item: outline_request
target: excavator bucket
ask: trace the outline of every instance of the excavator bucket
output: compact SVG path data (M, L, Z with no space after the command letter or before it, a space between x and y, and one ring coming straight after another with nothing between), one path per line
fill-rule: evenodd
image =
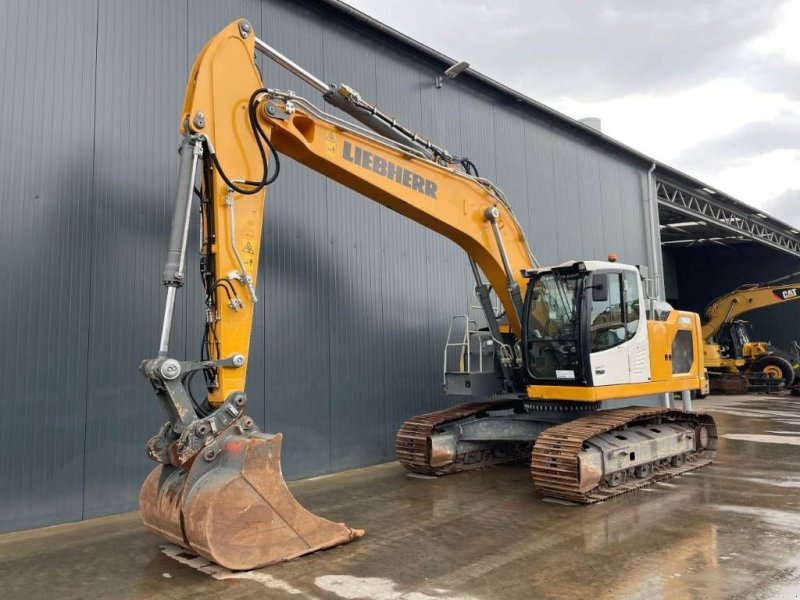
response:
M200 453L188 469L179 469L170 465L159 465L149 474L142 487L140 497L140 512L146 527L155 533L231 570L247 570L287 560L319 550L343 544L362 536L365 532L317 516L302 507L293 496L285 483L280 463L281 434L271 435L256 433L246 436L232 435L224 440L218 454L213 450Z

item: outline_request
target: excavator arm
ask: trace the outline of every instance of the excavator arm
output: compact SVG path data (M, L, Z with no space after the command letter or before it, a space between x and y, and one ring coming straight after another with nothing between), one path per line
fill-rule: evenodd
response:
M800 283L797 279L800 273L795 273L766 283L744 285L714 300L707 308L704 315L702 330L703 339L709 341L717 336L723 325L731 322L749 312L760 309L800 299ZM789 283L781 283L789 280Z

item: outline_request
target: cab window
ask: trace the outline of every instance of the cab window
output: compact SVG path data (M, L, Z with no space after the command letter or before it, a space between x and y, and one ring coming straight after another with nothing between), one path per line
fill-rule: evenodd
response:
M608 273L608 292L606 301L593 301L591 310L590 323L591 352L603 351L618 345L625 341L626 337L625 314L623 308L623 291L622 277L620 273Z
M641 310L638 292L638 273L626 270L623 274L625 302L625 319L627 335L627 339L631 339L637 333L640 323Z

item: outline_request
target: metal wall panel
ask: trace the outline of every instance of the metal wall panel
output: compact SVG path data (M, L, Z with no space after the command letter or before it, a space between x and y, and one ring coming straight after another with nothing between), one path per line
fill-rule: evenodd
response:
M18 529L82 518L84 443L86 404L87 338L91 289L90 270L93 247L91 216L95 82L94 78L97 0L45 1L12 0L0 3L0 125L3 135L0 153L0 275L5 286L0 303L4 323L0 353L0 377L2 384L0 432L0 531Z
M409 397L403 404L409 414L422 414L447 406L449 401L441 394L443 378L442 370L444 346L452 315L470 313L470 295L475 285L467 266L467 257L459 246L438 234L426 229L423 234L425 242L425 260L421 267L424 271L425 283L425 301L428 317L428 333L419 337L419 352L430 366L426 386L427 394L423 397ZM414 124L421 133L447 148L455 155L463 154L461 123L462 119L459 108L461 92L459 86L450 82L445 82L440 90L434 87L434 77L442 73L421 63L419 80L422 111L420 122Z
M261 329L256 324L254 336L266 348L264 365L253 362L252 377L262 370L266 421L258 421L267 432L284 432L283 453L284 473L289 477L302 477L331 472L330 323L331 319L330 298L335 267L330 252L327 188L327 179L283 157L280 178L268 188L260 279L267 286L261 296L266 316ZM324 74L323 24L317 14L303 7L281 3L264 4L261 30L265 40L322 78ZM265 61L262 73L266 85L295 91L308 99L317 100L318 96L304 83L270 61Z
M526 202L521 202L522 207L516 209L525 229L529 245L536 259L542 264L554 264L560 261L564 255L560 254L558 246L559 237L556 222L560 201L556 194L556 183L557 175L553 150L557 134L545 125L527 118L518 130L524 141L526 168L523 173L527 181L528 196ZM512 199L516 207L518 200Z
M384 342L384 320L382 302L382 222L385 211L377 204L370 202L333 181L327 181L330 246L329 255L333 263L329 303L330 313L330 374L332 449L331 463L334 470L350 468L383 460L385 453L385 395L386 391L385 356L389 349ZM323 31L324 57L324 74L327 80L350 82L367 97L376 97L376 54L373 39L354 35L341 23L326 22Z
M92 222L94 231L91 310L87 364L89 376L86 439L84 517L130 509L148 470L154 466L145 458L142 443L157 431L164 418L146 381L137 370L141 360L156 354L165 292L159 283L175 197L179 113L189 66L187 58L187 2L108 0L100 1L97 43L95 159ZM178 355L185 354L186 292L180 294L171 349Z
M383 325L382 338L378 343L383 346L384 370L384 460L392 460L394 456L394 434L407 417L431 411L431 373L435 368L426 351L419 352L420 343L427 346L430 317L427 303L428 285L425 270L428 240L425 228L392 211L382 209L381 228L381 284ZM410 61L396 61L394 53L377 46L376 50L377 64L375 101L391 110L401 121L419 126L422 115L421 85L419 69Z
M584 232L580 230L582 201L580 201L578 181L576 175L577 145L576 141L567 136L556 135L551 148L553 155L556 206L554 226L557 232L557 262L584 256L586 251L583 238Z
M165 293L159 280L172 209L177 167L178 123L186 78L194 57L209 36L237 17L250 18L260 36L325 80L346 82L455 154L468 156L507 193L541 263L576 257L602 258L613 249L627 262L644 263L643 172L631 161L605 152L464 78L433 86L441 67L373 33L319 13L314 3L284 0L172 0L84 0L24 2L0 2L0 77L0 120L7 142L0 147L0 171L9 184L0 191L0 248L4 280L15 282L3 305L8 319L0 371L7 386L2 407L15 412L0 425L0 451L14 458L0 465L0 531L134 509L140 484L151 465L142 448L163 420L150 388L138 371L139 361L155 353ZM281 177L268 191L254 330L249 361L250 412L267 432L285 432L284 469L289 479L391 460L395 429L404 418L448 405L440 390L443 345L452 314L471 314L473 282L464 252L456 245L284 158ZM181 292L172 349L177 356L196 357L203 306L193 256L186 288ZM259 59L266 86L292 89L322 105L317 93L270 62ZM43 38L23 35L30 23L41 25Z

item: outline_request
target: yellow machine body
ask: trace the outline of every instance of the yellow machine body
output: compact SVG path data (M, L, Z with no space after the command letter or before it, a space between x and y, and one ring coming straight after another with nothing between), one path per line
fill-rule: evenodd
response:
M600 402L615 399L640 397L655 394L674 393L689 389L694 390L702 389L705 384L705 367L703 349L700 337L700 325L699 314L683 311L672 311L665 321L647 320L651 377L647 382L602 386L585 387L577 386L529 385L527 389L529 397L552 400L583 402ZM674 341L678 331L690 331L692 335L692 352L694 357L689 370L685 372L675 372L671 355Z

